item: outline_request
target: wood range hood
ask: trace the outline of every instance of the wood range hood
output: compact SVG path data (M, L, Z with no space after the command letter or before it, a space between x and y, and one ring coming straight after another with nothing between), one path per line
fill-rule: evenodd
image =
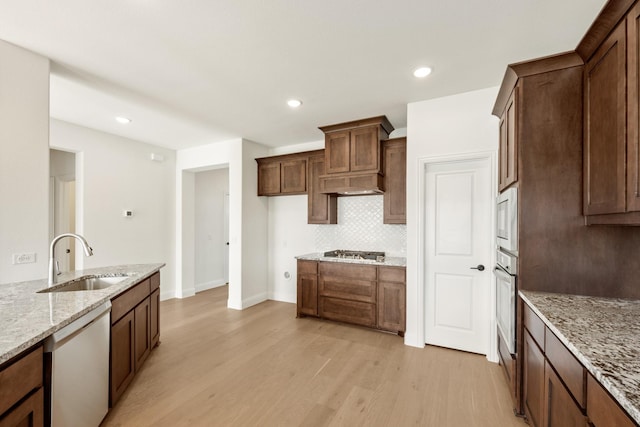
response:
M335 194L343 196L374 194L384 194L383 156L382 141L387 139L394 128L385 115L338 124L320 127L325 135L325 174L319 177L319 192L325 194Z

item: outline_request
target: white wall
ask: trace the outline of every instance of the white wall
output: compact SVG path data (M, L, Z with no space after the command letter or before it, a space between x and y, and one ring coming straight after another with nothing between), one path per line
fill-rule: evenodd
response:
M76 211L78 221L76 231L86 238L95 251L93 257L84 257L83 252L78 250L77 269L114 265L164 262L168 265L161 270L161 298L165 299L174 296L174 235L173 230L175 198L174 194L175 170L175 151L124 138L57 120L51 120L50 144L52 148L76 152L77 158L76 180L77 202ZM164 162L155 162L150 159L151 152L164 156ZM121 212L126 209L133 211L133 218L124 218Z
M225 259L226 239L224 233L224 199L229 190L229 170L225 168L195 173L195 191L194 195L195 203L194 211L195 257L195 277L194 277L196 292L220 286L225 284Z
M49 224L49 149L48 143L49 123L49 61L45 58L0 40L0 231L0 283L5 283L43 278L47 277ZM36 263L12 265L12 253L36 253Z
M408 104L407 149L407 328L405 335L405 343L417 347L424 347L424 283L418 283L419 270L423 264L418 257L423 221L420 217L420 180L423 172L418 165L425 158L466 153L497 152L498 144L498 119L490 114L499 89L495 87L437 99Z

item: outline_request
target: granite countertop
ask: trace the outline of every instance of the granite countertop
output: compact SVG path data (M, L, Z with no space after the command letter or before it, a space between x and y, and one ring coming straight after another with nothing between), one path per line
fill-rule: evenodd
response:
M346 263L365 264L398 267L406 267L406 257L385 257L385 261L380 262L373 260L350 259L331 257L325 257L323 253L309 253L311 254L300 255L295 257L296 259L313 261L332 262Z
M4 284L0 284L0 364L10 359L21 352L46 338L55 332L119 294L138 282L153 274L165 265L164 263L154 264L124 265L83 270L63 274L58 277L58 284L86 275L116 275L125 273L130 276L122 281L105 289L88 291L38 293L36 292L47 288L47 279Z
M520 291L520 295L523 299L594 377L601 383L636 422L640 424L640 300L630 300L546 293L527 291Z

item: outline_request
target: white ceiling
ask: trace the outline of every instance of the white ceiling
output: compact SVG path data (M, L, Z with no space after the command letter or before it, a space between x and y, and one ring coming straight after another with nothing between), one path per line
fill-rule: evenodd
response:
M51 98L51 117L135 139L176 149L241 137L272 146L279 146L321 140L320 126L385 114L396 128L406 127L406 103L499 85L507 64L574 49L606 1L602 0L386 0L89 0L0 0L0 38L52 59ZM433 67L433 74L422 81L412 77L412 70L421 64ZM285 105L288 98L300 98L304 104L296 111ZM134 119L130 125L118 125L113 118L120 114Z

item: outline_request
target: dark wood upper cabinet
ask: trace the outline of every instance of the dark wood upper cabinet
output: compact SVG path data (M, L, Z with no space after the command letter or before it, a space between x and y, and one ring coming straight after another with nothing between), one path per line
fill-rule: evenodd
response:
M383 199L384 207L383 223L388 224L406 224L406 137L386 140L383 144L384 174L384 185L385 191Z
M517 129L518 125L517 118L517 113L520 107L518 106L519 94L518 96L519 87L517 84L513 89L503 112L500 117L499 150L500 150L499 163L499 179L498 188L500 192L518 181L518 164Z
M277 156L256 159L258 166L258 196L271 196L282 195L305 194L307 191L307 161L306 156L301 156L299 152L291 155Z
M584 127L584 215L620 213L626 210L625 192L626 100L626 45L625 22L623 21L596 52L586 64L584 72Z
M355 172L368 172L382 174L381 149L381 140L387 139L389 134L394 128L385 116L371 118L327 126L319 127L325 134L325 161L326 175Z
M316 153L309 156L307 164L308 176L307 183L308 181L308 224L337 224L337 195L320 193L320 176L325 174L325 159L324 150L318 150Z
M631 7L633 1L608 2L577 49L586 61L584 77L584 210L587 224L640 225L640 59L638 51L640 47L640 3Z

